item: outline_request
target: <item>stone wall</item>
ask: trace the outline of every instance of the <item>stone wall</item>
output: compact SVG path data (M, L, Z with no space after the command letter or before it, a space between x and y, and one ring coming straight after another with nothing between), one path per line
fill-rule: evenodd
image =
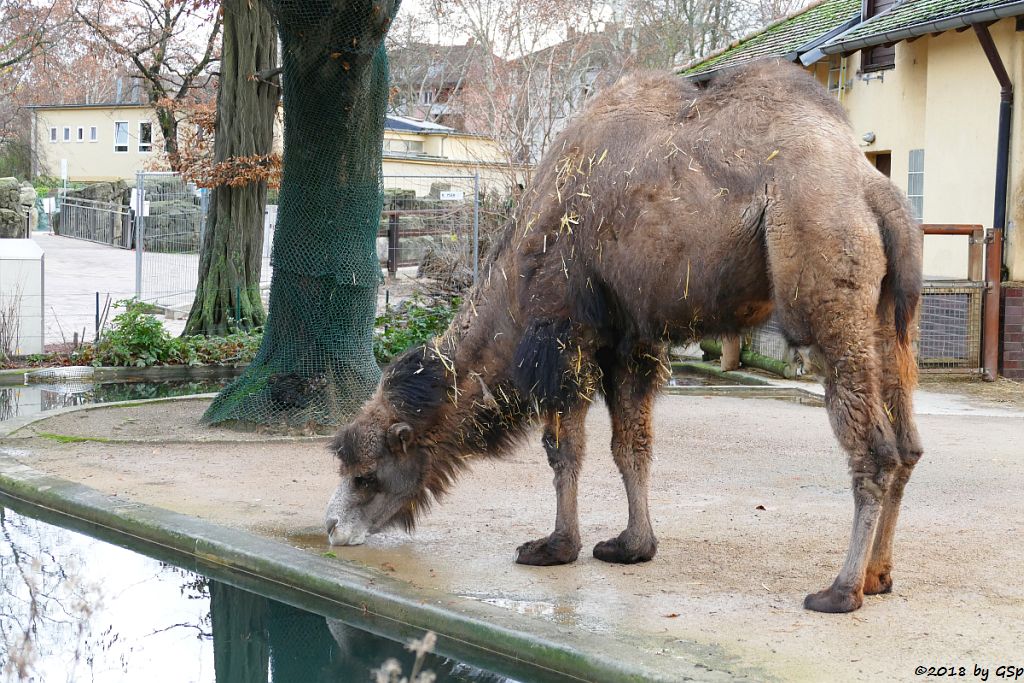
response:
M1024 283L1005 283L1001 290L1002 306L1001 326L1002 330L1002 346L1000 350L1000 372L1003 376L1014 379L1024 379Z
M36 192L30 183L20 183L15 177L0 178L0 238L25 238L26 219L30 230L34 230L37 224L38 216L35 206L36 200Z

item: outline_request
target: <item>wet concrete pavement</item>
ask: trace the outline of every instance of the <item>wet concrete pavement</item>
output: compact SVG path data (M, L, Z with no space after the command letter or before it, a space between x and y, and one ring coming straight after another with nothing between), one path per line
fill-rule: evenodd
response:
M9 458L122 498L147 503L269 537L377 571L418 587L469 598L618 640L639 660L688 661L756 680L919 680L917 666L985 666L1024 661L1024 588L1020 580L1024 557L1024 450L1024 414L1008 409L957 410L954 402L921 394L919 424L927 453L909 486L897 538L893 594L866 598L863 609L848 615L819 615L801 610L803 594L827 586L842 562L853 510L844 456L833 439L824 409L781 400L665 396L658 402L651 510L660 545L654 561L633 567L604 564L589 556L593 543L616 535L626 523L625 495L608 451L610 426L604 409L592 410L587 426L589 451L579 489L584 552L572 566L541 568L517 566L511 560L517 544L549 533L555 516L551 474L537 438L502 460L479 461L411 535L389 531L356 548L328 548L320 532L321 515L336 478L323 440L260 440L195 426L205 402L196 400L72 412L35 423L4 442ZM114 440L61 443L53 435ZM178 425L161 435L159 423Z

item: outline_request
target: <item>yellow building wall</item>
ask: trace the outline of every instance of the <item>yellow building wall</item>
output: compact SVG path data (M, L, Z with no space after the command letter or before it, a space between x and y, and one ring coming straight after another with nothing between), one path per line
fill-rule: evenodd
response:
M68 159L69 181L85 182L123 179L132 180L154 154L138 152L138 123L145 120L153 123L153 150L163 147L152 109L145 107L99 108L37 109L36 138L39 154L39 174L59 176L61 159ZM385 176L403 175L420 176L467 176L467 180L452 180L453 187L466 185L472 190L472 174L479 172L481 190L507 194L515 183L523 180L525 173L502 162L502 151L495 142L485 137L452 133L411 133L386 130L385 140L412 140L423 142L423 157L384 154L383 167ZM125 153L114 152L114 121L129 121L129 151ZM425 178L402 186L428 194L432 180ZM90 126L97 126L97 142L88 141ZM63 142L63 127L71 128L72 142ZM279 145L282 138L280 125L275 125L275 146ZM50 140L50 127L57 127L58 141L52 144ZM77 127L84 127L85 142L77 142Z
M38 173L59 177L61 159L67 159L69 180L81 182L132 179L162 147L162 140L154 112L149 107L117 107L95 108L80 108L36 110L36 122L35 139L38 152ZM114 152L115 121L128 121L129 149L126 153ZM142 120L152 123L153 139L151 152L139 152L139 124ZM57 127L58 142L50 142L50 127ZM97 141L88 140L91 126L97 127ZM63 138L64 127L70 128L72 140L66 143ZM77 142L77 130L80 126L84 129L85 141Z
M493 192L503 196L510 193L512 189L512 182L508 167L503 165L485 165L464 161L451 161L440 159L415 159L390 157L385 155L383 159L383 171L385 187L395 187L415 190L420 197L428 194L432 183L450 184L453 189L460 189L466 192L473 191L473 173L479 173L480 192ZM445 179L437 176L450 176Z
M992 225L998 118L999 85L973 31L949 32L896 45L896 68L865 77L858 75L860 52L848 56L848 83L844 100L856 137L867 155L891 152L891 178L901 189L907 191L910 150L924 149L924 183L923 222ZM925 242L924 275L932 278L966 278L968 242L966 237L927 236ZM1014 19L1005 19L989 27L994 40L1017 87L1017 122L1024 116L1022 48L1024 38L1014 30ZM1024 279L1024 240L1017 235L1016 225L1009 226L1006 262L1013 278ZM1021 188L1010 197L1024 197L1024 141L1013 135L1011 159L1012 187ZM1024 225L1024 202L1012 200L1009 216L1017 224ZM814 70L819 82L827 82L827 64L821 63ZM862 136L873 132L875 140L866 144ZM1023 129L1016 122L1013 130Z

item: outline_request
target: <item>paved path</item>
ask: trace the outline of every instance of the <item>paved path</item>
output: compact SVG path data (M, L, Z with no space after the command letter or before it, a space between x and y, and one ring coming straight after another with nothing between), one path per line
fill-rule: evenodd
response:
M47 345L71 341L75 332L90 340L95 337L96 295L99 292L101 308L109 295L111 302L136 296L136 252L76 239L57 236L49 233L36 232L32 236L44 251L45 327L45 341ZM183 274L197 272L198 259L196 255L161 255L157 263L161 266L173 266L175 271L154 270L146 283L149 293L158 289L156 282L158 276L169 272ZM184 326L184 320L164 320L165 327L173 334L180 334ZM193 288L196 275L191 275ZM117 311L110 313L111 320Z

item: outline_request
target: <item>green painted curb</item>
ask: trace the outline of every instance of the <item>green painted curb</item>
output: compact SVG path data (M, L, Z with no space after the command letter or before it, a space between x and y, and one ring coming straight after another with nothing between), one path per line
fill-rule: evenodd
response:
M511 661L531 671L529 681L577 680L599 682L720 681L751 680L722 668L712 668L699 663L707 648L697 643L681 644L681 653L694 652L693 662L680 656L652 657L653 661L638 663L636 649L603 636L519 615L488 604L432 590L421 589L357 565L323 557L278 542L166 510L105 495L93 489L42 473L14 460L0 448L0 501L31 510L28 515L58 517L59 523L163 559L187 568L194 562L202 573L229 577L228 581L306 609L315 602L317 612L332 610L354 625L399 640L430 629L439 635L438 652L498 672Z

